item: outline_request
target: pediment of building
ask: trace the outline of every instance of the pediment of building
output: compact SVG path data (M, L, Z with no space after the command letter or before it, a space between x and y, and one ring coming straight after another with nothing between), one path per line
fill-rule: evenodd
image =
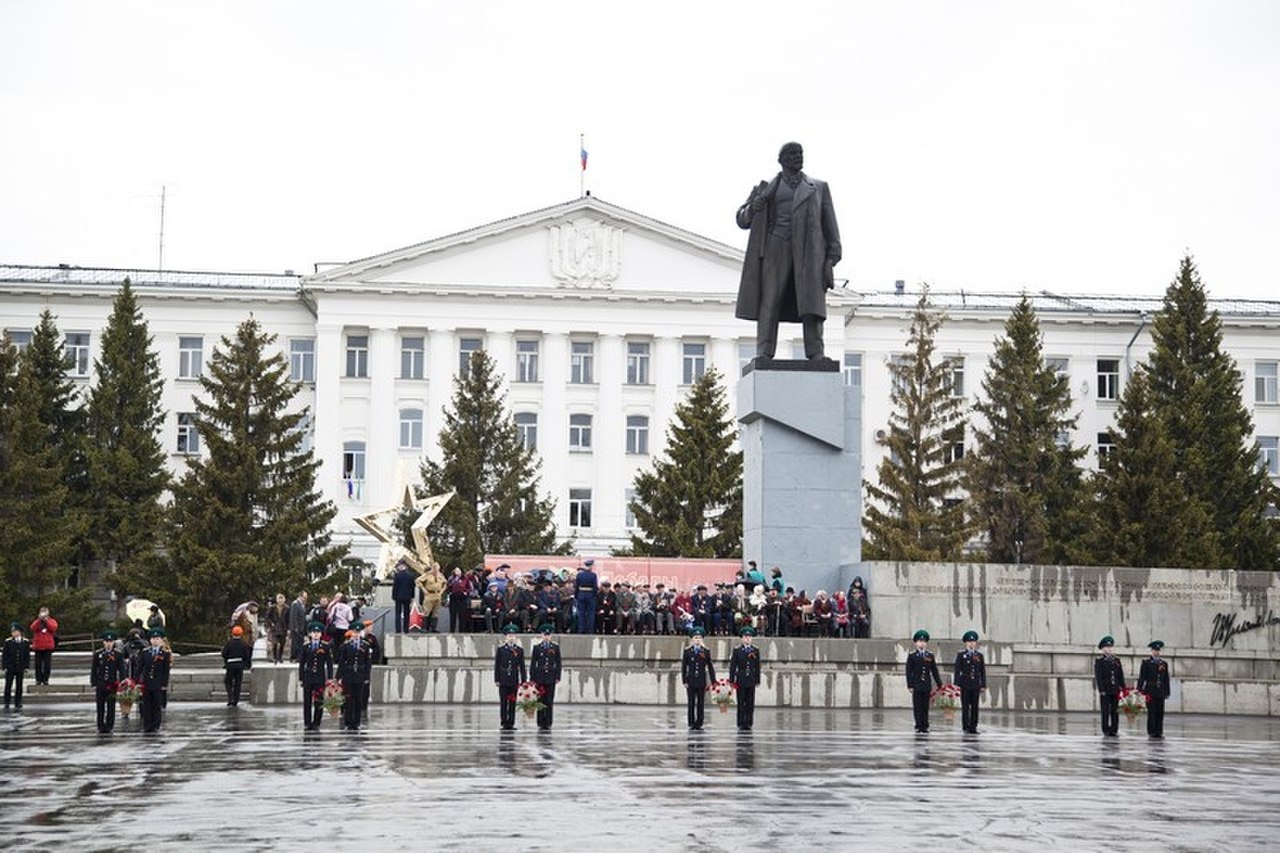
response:
M446 288L537 289L611 295L672 292L677 293L728 294L736 292L743 251L588 196L565 203L384 253L319 272L306 280L307 286L320 290Z

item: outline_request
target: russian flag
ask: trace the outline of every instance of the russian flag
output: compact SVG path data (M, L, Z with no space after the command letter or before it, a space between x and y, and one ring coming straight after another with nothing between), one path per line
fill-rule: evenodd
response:
M584 172L587 168L588 160L588 153L585 147L581 147L580 150L581 167Z

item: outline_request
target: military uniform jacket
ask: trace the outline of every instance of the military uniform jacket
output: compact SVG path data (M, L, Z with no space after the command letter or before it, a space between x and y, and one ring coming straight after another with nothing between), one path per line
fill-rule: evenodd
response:
M761 679L761 667L762 661L759 647L742 645L734 650L730 658L728 679L732 683L739 686L754 686L759 684Z
M523 648L517 644L504 644L498 646L495 655L495 683L505 687L516 687L527 679Z
M345 641L337 649L335 657L337 674L340 679L359 682L366 682L370 680L373 656L371 650L367 644L362 641L353 642Z
M553 684L559 681L561 676L561 652L560 647L557 643L550 641L535 643L531 656L529 671L531 680L540 684Z
M224 661L224 667L229 670L242 670L251 668L252 647L239 637L233 637L224 646L221 653Z
M1096 658L1094 669L1095 683L1099 693L1105 695L1116 695L1126 687L1121 662L1116 656L1103 656Z
M4 643L2 659L3 669L6 673L16 673L24 671L30 667L31 655L31 642L25 638L17 639L10 637Z
M715 680L714 666L709 649L705 647L689 646L682 654L681 682L693 688L703 688Z
M962 689L975 690L985 689L987 686L984 657L982 653L976 649L972 651L965 649L958 654L955 660L953 682Z
M598 590L598 580L595 573L587 569L583 569L576 574L574 585L574 589L575 595L595 595Z
M114 648L100 648L94 652L91 662L90 681L91 685L97 688L111 688L121 680L125 661L123 653Z
M1137 686L1138 690L1155 699L1162 700L1170 696L1170 672L1168 662L1163 658L1148 658L1141 663Z
M170 652L158 647L150 647L142 652L138 658L139 670L135 680L146 690L157 690L167 688L169 682L172 656Z
M309 686L320 686L333 676L333 655L331 646L323 642L312 642L308 641L300 650L299 661L299 677L302 684Z
M906 670L906 682L909 689L915 691L931 691L934 685L941 687L942 683L934 655L927 650L922 652L918 650L911 652L907 659Z

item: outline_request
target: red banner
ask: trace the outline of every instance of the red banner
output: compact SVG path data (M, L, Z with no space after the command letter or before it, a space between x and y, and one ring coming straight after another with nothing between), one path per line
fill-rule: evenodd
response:
M713 588L716 583L733 583L736 573L744 567L741 561L732 559L700 559L625 557L590 557L499 555L486 555L484 562L486 569L492 570L505 563L511 567L509 574L530 572L536 569L551 569L558 575L564 569L572 579L586 558L594 560L592 567L600 582L608 581L612 584L625 582L633 586L647 583L653 586L661 582L668 589L690 590L700 584Z

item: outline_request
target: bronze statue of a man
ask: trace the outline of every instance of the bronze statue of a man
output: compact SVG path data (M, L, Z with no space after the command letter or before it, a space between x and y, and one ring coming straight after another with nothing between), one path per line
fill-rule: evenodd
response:
M757 321L757 357L771 359L776 353L778 322L802 322L806 357L812 361L824 358L822 330L826 315L825 292L834 286L833 267L841 258L841 243L828 185L803 173L803 149L799 143L787 142L779 152L778 161L783 170L771 181L758 184L737 212L737 225L750 231L735 312L737 318Z

